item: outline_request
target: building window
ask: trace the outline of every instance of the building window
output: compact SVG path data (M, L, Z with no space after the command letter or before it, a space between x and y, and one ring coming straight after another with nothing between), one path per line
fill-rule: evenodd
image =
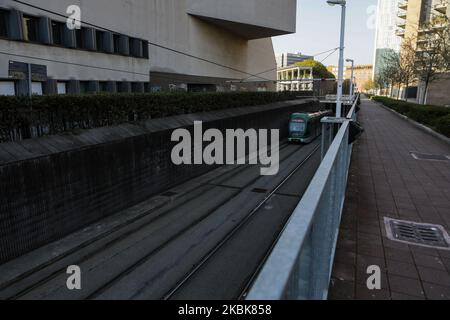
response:
M41 82L32 82L32 95L43 95L43 87Z
M96 33L96 38L97 50L101 52L102 52L106 51L105 47L104 36L105 38L105 33L97 30Z
M8 24L8 11L0 9L0 37L8 37L8 32L7 28Z
M114 53L119 54L120 52L120 36L119 34L115 34L113 35L114 49Z
M76 29L76 48L79 49L84 49L85 47L85 45L83 35L83 29Z
M57 45L63 45L63 37L65 25L64 24L60 22L52 21L52 29L53 39L53 43Z
M89 81L80 81L80 93L83 94L88 93L89 91Z
M60 94L66 94L67 92L67 86L66 82L58 82L57 85L57 93Z
M39 28L39 19L35 17L24 15L23 18L23 28L24 40L34 42L38 42Z
M149 59L149 42L144 40L142 44L143 44L143 57L147 59Z
M0 81L0 95L7 96L14 96L16 91L15 90L15 83L12 81Z
M108 89L108 82L102 81L103 82L99 82L99 91L102 92L106 92L110 91Z

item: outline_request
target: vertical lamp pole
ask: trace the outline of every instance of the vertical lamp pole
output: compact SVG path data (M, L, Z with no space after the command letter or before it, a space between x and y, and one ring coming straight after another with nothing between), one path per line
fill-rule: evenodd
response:
M342 98L344 78L344 50L345 40L346 6L346 0L328 0L327 3L332 6L336 5L340 5L342 9L341 18L341 23L340 46L339 64L338 81L337 98L336 109L336 117L341 119L342 115Z
M353 102L354 88L354 60L350 59L347 59L346 61L347 63L351 63L351 68L352 68L351 72L351 76L350 93L350 97Z

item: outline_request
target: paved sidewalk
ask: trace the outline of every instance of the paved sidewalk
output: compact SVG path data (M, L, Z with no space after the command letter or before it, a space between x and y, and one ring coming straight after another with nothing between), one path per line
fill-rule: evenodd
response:
M450 233L450 161L424 161L416 160L411 156L411 152L446 155L450 155L450 147L437 139L417 128L371 101L363 99L360 120L367 132L355 145L344 212L330 289L330 299L443 299L450 300L450 251L432 249L395 242L387 240L383 217L388 217L417 222L423 222L441 225ZM382 268L382 291L368 291L366 284L367 278L366 269L373 264Z

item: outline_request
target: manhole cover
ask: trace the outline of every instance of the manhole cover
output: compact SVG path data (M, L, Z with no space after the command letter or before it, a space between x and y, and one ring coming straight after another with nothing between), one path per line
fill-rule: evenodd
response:
M444 227L437 225L418 223L407 221L385 218L385 222L388 239L395 241L421 246L444 249L450 250L450 238Z
M412 157L417 160L434 161L450 161L450 156L443 155L429 154L413 152L411 152Z

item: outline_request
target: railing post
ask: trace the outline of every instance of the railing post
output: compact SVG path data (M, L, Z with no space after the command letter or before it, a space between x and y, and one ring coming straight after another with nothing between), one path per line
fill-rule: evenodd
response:
M328 125L324 122L322 122L322 128L321 145L321 160L323 160L325 156L327 151L327 147L325 145L326 141L326 137L327 129Z

